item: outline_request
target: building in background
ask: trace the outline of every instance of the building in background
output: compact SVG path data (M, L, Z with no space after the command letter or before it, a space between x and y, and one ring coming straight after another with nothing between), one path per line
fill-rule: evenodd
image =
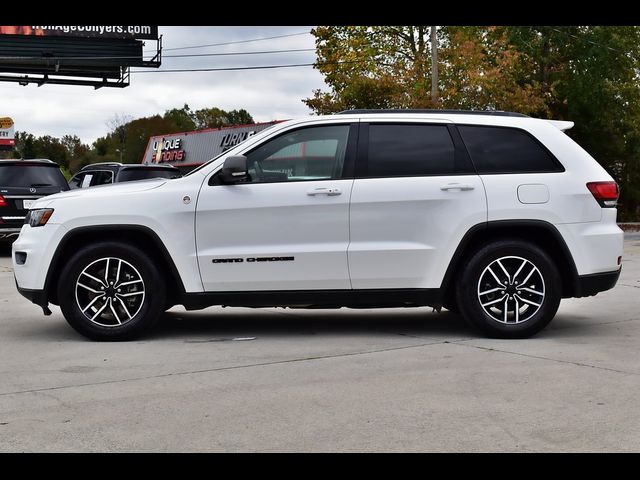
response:
M184 174L215 157L250 137L280 121L271 122L203 130L154 136L149 139L142 161L143 164L168 164L177 167Z
M0 120L0 151L8 151L12 150L15 146L15 139L14 124L13 120L9 117L2 117Z

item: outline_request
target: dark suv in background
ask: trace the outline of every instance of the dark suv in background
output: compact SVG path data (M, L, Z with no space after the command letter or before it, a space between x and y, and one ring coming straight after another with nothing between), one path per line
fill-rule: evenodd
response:
M117 163L100 163L88 165L75 174L69 182L69 187L72 189L83 188L108 184L157 178L180 178L182 175L178 169L169 165L155 165L127 164Z
M50 160L0 160L0 243L11 242L17 238L31 204L41 197L69 190L67 182L58 165Z

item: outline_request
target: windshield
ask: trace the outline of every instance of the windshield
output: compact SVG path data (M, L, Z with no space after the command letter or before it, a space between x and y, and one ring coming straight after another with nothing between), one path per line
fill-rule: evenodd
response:
M66 180L58 167L34 165L0 165L0 186L13 187L50 187L48 186L60 187L66 190L68 188Z
M152 168L146 168L125 169L121 171L118 177L118 182L124 182L142 180L156 178L162 178L169 179L182 176L179 172L166 169Z

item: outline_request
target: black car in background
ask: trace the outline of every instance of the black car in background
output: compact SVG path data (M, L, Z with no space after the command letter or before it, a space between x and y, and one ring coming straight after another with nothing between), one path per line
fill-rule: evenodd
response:
M125 164L115 163L100 163L88 165L75 174L69 182L69 187L72 189L83 188L114 183L151 179L152 178L165 178L169 179L183 176L178 169L169 165L159 165Z
M7 242L13 242L17 237L21 229L28 211L35 200L45 196L69 190L67 182L58 165L50 160L39 159L31 160L0 160L0 243Z

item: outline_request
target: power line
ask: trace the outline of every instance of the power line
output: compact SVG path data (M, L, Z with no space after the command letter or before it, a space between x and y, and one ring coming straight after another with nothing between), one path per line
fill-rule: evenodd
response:
M351 61L327 62L318 62L294 64L271 65L255 66L231 67L203 68L197 69L179 69L157 70L134 70L129 73L175 73L198 72L229 71L254 70L267 69L289 68L315 66L338 65L349 64L368 63L372 60L353 60Z
M217 46L223 46L228 45L248 43L290 37L304 35L308 35L311 33L309 31L305 31L296 33L266 37L262 37L250 39L236 41L217 43L211 44L207 44L188 46L169 48L164 48L163 51L171 51L202 48Z
M190 69L179 69L157 70L134 70L129 73L175 73L198 72L228 71L253 70L301 67L313 66L316 63L302 63L300 64L268 65L260 66L229 67L210 68ZM342 63L354 63L352 62L339 62Z
M204 57L227 56L257 55L268 54L290 53L303 52L311 52L316 50L313 48L308 48L304 49L294 49L272 50L258 51L236 52L222 52L216 53L194 54L163 55L163 58L183 58ZM51 61L78 60L116 60L120 59L125 60L138 60L139 56L76 56L54 57L24 57L0 56L0 60L32 60L37 59Z
M315 48L306 48L304 49L290 49L280 50L260 51L238 52L211 53L199 54L191 54L169 55L163 55L163 58L176 58L199 57L224 56L254 55L263 54L292 53L299 52L308 52L315 51Z

